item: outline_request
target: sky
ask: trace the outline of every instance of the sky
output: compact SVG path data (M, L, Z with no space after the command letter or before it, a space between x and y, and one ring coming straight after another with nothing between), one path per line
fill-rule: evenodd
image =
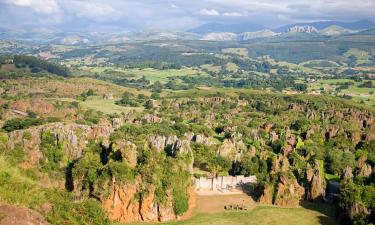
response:
M329 20L352 21L362 19L369 19L375 21L375 0L85 0L0 0L0 27L31 30L38 29L56 29L70 31L84 30L91 31L122 31L152 29L163 30L186 30L207 23L213 22L228 23L247 22L272 28L291 23Z

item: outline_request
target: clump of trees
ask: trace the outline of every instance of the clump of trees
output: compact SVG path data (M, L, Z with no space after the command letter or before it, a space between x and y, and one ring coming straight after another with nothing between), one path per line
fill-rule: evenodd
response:
M16 55L13 59L15 65L19 68L29 67L30 68L32 73L38 73L44 71L60 76L67 77L71 75L71 74L70 70L66 67L58 64L46 61L32 56Z
M11 131L17 130L26 129L32 126L36 126L44 124L46 122L42 119L34 118L23 118L25 119L19 118L14 118L16 119L7 120L4 124L2 128L3 129L8 132L13 132Z

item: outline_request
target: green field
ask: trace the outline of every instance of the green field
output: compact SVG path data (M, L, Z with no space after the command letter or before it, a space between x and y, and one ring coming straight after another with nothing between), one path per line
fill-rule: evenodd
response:
M103 98L98 96L93 96L95 97L89 97L86 101L80 102L80 106L85 109L92 109L98 111L100 111L106 114L111 114L118 113L127 112L131 110L135 110L139 111L143 110L143 107L126 107L120 106L115 104L116 100L117 99L112 100L108 100L104 99Z
M220 66L216 66L211 64L206 64L199 66L203 69L205 69L210 72L215 72L217 73L221 71L221 67Z
M235 225L290 225L294 224L313 225L317 225L321 224L326 225L334 225L338 224L334 218L334 209L325 205L318 205L310 209L311 203L305 208L284 208L269 206L259 206L247 212L228 212L209 214L198 214L189 219L182 221L178 221L162 223L161 224L170 225L203 225L207 224L218 225L228 225L226 224ZM152 224L159 224L161 223L149 223Z
M173 69L159 70L150 68L142 69L129 69L113 67L85 67L84 70L93 73L97 73L106 76L121 76L129 78L139 79L143 76L152 83L158 81L163 83L167 82L169 77L186 76L207 76L207 74L199 70L185 67L180 69ZM114 72L117 74L112 75Z
M336 84L338 83L351 82L355 84L351 85L350 85L348 89L341 90L339 94L342 95L344 94L352 96L354 101L359 102L363 100L366 105L373 106L375 105L375 97L374 88L361 88L357 86L361 84L365 81L361 82L356 82L352 80L348 79L326 79L324 80L318 80L317 82L311 83L309 85L309 90L312 91L317 91L323 88L327 91L331 91L334 92L334 91L337 86Z
M88 97L86 101L79 101L75 99L71 98L63 98L55 99L53 100L57 100L65 102L72 102L76 101L79 102L80 107L85 110L90 109L102 112L105 114L113 114L117 113L128 112L131 110L142 111L144 107L125 107L118 105L114 103L119 99L107 100L100 96L91 96L93 97Z
M296 71L300 71L306 73L320 75L322 74L322 72L316 69L311 69L313 68L306 67L302 64L296 64L288 62L282 61L276 61L271 59L267 61L272 65L285 66L289 68L291 70Z

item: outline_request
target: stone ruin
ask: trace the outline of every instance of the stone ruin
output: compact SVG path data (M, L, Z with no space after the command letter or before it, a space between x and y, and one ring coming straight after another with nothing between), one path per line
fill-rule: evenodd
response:
M251 176L247 177L240 175L242 176L224 176L213 178L196 178L194 182L195 184L195 188L197 191L200 190L208 190L215 191L228 190L242 188L244 185L256 183L257 181L256 176Z

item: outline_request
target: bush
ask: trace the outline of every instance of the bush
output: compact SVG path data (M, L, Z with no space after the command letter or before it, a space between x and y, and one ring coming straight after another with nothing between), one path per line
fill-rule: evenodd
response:
M101 112L90 109L86 111L85 110L84 116L84 120L90 124L98 124L100 120L103 116L103 113Z
M187 190L182 190L174 189L173 192L173 205L176 215L181 215L187 211L189 207L189 197L186 191Z
M59 169L59 163L62 159L63 155L62 148L56 141L55 135L52 133L48 131L47 131L42 134L41 141L41 149L43 153L46 160L46 163L42 166L46 169L51 170L55 170Z
M53 205L53 210L47 215L47 219L50 223L55 224L60 224L89 225L93 224L102 225L109 225L110 223L104 210L99 202L93 199L86 199L79 202L73 201L73 197L71 193L58 191L59 190L47 190L47 194L49 197L49 199Z
M112 176L116 178L116 181L121 182L131 181L134 180L135 176L134 172L126 163L122 162L118 162L114 161L116 162L110 162L109 165L109 171Z

